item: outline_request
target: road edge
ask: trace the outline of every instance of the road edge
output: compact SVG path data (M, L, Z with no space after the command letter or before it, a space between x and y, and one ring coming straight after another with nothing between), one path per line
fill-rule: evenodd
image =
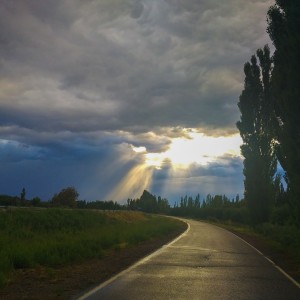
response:
M273 261L263 253L255 247L246 241L244 239L233 232L229 230L225 229L226 230L230 232L241 240L253 249L262 256L278 270L297 287L300 289L300 283L299 283L286 272L279 266ZM222 228L221 226L220 228Z
M86 292L82 295L77 298L74 299L78 300L84 300L95 293L103 288L121 276L125 274L138 266L143 263L162 252L163 250L176 242L188 233L190 229L190 225L187 220L182 219L178 218L179 219L187 224L187 229L173 240L162 246L156 250L145 257L139 260L135 263L124 270L115 275L92 289Z
M204 222L212 225L213 225L227 231L231 233L237 237L253 249L259 254L262 256L287 278L290 281L298 288L300 289L300 283L297 281L279 266L272 260L268 257L266 255L251 244L238 235L234 232L229 229L223 227L216 224L208 223L210 222ZM202 222L204 221L199 221Z

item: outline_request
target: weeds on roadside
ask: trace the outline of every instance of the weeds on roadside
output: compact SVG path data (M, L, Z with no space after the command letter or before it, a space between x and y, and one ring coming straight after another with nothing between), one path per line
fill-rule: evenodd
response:
M9 279L9 275L13 270L23 268L29 268L39 266L53 267L79 261L90 258L101 258L107 249L120 249L155 237L162 236L178 229L183 226L182 222L158 216L147 215L139 212L108 212L62 209L7 209L0 212L0 286L5 285Z

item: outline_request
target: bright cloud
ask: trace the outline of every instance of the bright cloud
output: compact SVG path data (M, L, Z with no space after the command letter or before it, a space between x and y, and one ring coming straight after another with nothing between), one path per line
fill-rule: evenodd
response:
M242 140L238 134L231 136L222 136L218 137L209 136L193 131L189 133L189 138L173 138L168 150L161 153L145 153L146 160L146 164L150 166L155 166L156 168L160 168L164 161L169 160L175 167L189 167L191 164L196 163L200 165L206 165L217 160L219 158L225 155L230 155L234 157L240 156L240 145L242 144ZM145 147L138 148L132 148L135 152L139 153L147 151Z

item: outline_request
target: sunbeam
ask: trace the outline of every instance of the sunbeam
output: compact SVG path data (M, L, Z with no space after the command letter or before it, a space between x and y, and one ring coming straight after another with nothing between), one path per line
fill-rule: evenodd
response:
M141 164L135 166L123 177L121 181L116 187L109 195L107 198L116 201L123 202L129 197L134 198L138 198L142 194L143 190L147 189L151 186L152 180L152 176L154 168L145 164Z
M183 137L175 137L170 139L170 144L168 149L160 153L148 152L147 148L143 145L135 146L131 144L127 144L126 148L131 150L121 161L135 160L135 165L129 169L106 199L123 202L128 198L138 198L142 194L143 190L154 188L166 194L171 190L180 192L190 190L191 186L195 186L197 181L211 188L207 190L213 190L217 175L199 174L192 170L205 170L214 164L227 165L227 160L230 156L230 160L240 156L240 148L241 140L239 135L223 136L217 137L204 135L195 129L185 129L187 134ZM219 167L218 172L220 176L223 169Z

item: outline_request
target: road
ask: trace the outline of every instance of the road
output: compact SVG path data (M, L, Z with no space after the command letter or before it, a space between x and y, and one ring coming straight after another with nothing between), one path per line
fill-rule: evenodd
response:
M300 289L264 257L249 245L232 233L213 225L189 220L190 229L174 242L166 246L109 281L101 285L79 299L111 299L115 300L120 299L124 300L147 299L198 299L273 299L300 299Z

